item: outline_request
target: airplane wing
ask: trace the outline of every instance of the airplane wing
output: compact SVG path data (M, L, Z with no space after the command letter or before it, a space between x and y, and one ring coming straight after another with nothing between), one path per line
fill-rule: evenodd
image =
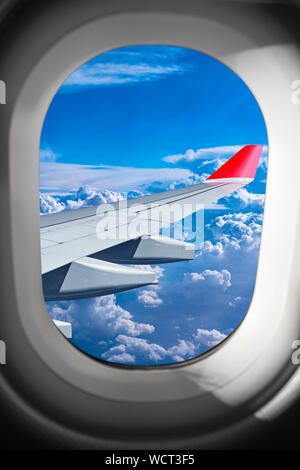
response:
M99 296L124 291L151 284L157 284L156 276L151 270L132 268L130 264L139 265L156 264L189 260L194 258L194 245L189 243L160 235L161 229L174 223L201 209L205 205L214 202L241 187L253 181L263 147L259 145L247 145L236 154L203 183L123 201L92 207L41 216L41 252L44 295L46 300L66 300Z

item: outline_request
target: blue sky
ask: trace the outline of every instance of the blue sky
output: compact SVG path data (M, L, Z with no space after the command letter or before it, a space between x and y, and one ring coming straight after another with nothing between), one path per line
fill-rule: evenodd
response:
M53 318L71 321L73 325L73 343L87 352L104 360L132 364L158 364L182 361L206 351L223 339L239 324L247 311L254 286L261 230L267 166L267 134L262 114L255 99L245 84L229 69L214 59L196 51L166 46L134 46L109 52L92 60L73 73L59 90L49 109L42 132L40 177L41 185L41 213L71 209L183 186L202 181L245 144L261 144L265 146L255 181L205 211L205 240L193 261L145 268L155 270L159 277L159 288L142 288L127 293L73 302L52 302L47 304L49 312Z

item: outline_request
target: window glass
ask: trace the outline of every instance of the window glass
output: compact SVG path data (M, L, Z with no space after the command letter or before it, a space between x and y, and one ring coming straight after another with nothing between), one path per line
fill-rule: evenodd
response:
M200 52L179 47L142 45L120 48L104 53L78 68L62 85L49 107L42 132L40 155L40 200L42 267L44 293L48 311L57 326L73 345L90 355L104 361L135 366L178 363L198 356L215 347L236 329L246 314L250 304L255 283L263 216L267 167L268 141L264 118L255 98L247 86L233 71L217 60ZM138 226L119 216L136 205L131 200L141 197L141 208L130 215L140 217ZM127 227L123 238L113 230L121 225ZM170 217L170 201L177 204Z

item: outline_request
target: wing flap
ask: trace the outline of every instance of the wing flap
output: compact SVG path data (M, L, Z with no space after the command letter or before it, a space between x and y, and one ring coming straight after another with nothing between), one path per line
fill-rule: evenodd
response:
M195 246L192 244L181 240L177 240L163 236L152 235L148 236L145 235L138 238L124 242L118 245L99 252L91 256L91 257L116 263L131 264L159 264L190 260L194 258L195 254Z
M65 272L61 283L57 284L54 279L54 286L51 278L45 279L43 283L45 300L72 300L112 294L148 285L158 284L155 273L127 267L112 263L87 257L85 257L76 261L72 262Z

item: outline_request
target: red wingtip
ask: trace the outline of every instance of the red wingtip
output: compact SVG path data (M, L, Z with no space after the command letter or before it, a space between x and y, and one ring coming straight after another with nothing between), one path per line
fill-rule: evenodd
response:
M240 178L248 178L254 179L263 147L262 145L246 145L232 157L212 175L206 181L213 180L225 179Z

